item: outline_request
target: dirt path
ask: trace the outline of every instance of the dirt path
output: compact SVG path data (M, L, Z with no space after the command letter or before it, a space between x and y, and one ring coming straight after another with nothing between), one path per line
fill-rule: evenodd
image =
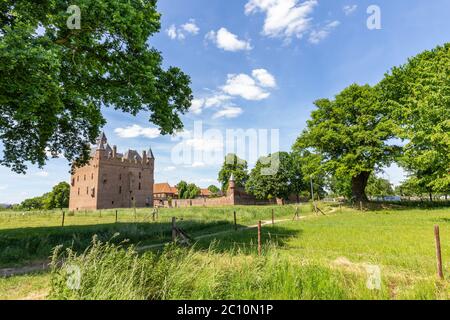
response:
M49 269L49 261L40 261L26 266L10 268L6 268L0 269L0 277L7 277L23 275L41 271L44 271Z

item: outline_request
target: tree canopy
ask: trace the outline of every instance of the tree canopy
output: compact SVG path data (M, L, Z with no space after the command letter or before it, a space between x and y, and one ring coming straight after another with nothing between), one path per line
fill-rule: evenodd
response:
M70 185L66 182L61 182L53 187L51 192L45 194L41 196L28 199L25 200L21 203L20 207L27 210L37 210L44 209L48 210L60 208L68 208L69 204L70 192Z
M327 173L340 177L346 176L351 178L352 194L355 200L362 201L368 201L365 191L369 177L376 170L391 163L399 152L399 147L390 144L390 139L395 138L395 122L391 119L389 106L380 103L378 90L367 85L361 86L354 84L337 94L334 100L326 99L320 99L315 102L317 109L312 112L311 119L307 124L307 128L297 140L293 148L297 152L301 152L306 149L310 149L321 156L320 169Z
M178 190L178 195L180 199L193 199L197 198L200 194L200 190L201 191L199 187L192 183L188 183L185 181L180 181L176 186Z
M410 59L405 65L393 68L380 84L381 91L383 95L383 103L391 108L401 130L399 136L407 142L403 150L403 154L400 160L400 164L414 175L416 185L426 189L428 193L435 192L450 192L450 58L450 44L446 44L430 51L426 51Z
M264 200L273 198L286 199L293 194L299 195L302 190L305 186L301 170L299 163L294 156L286 152L280 152L268 156L258 160L256 166L251 172L248 180L246 184L246 191L259 199ZM275 174L268 174L263 171L264 168L268 168L271 167L277 167Z
M141 112L148 112L150 121L158 127L162 134L170 134L184 127L179 115L186 112L191 104L192 96L189 77L176 67L162 68L162 54L150 46L148 39L160 30L160 15L157 10L156 0L125 1L119 0L80 0L75 3L81 9L81 29L69 29L66 24L69 17L67 0L44 0L40 1L4 1L0 3L0 140L3 145L4 153L0 163L19 173L26 173L27 163L43 166L49 158L62 154L70 161L74 160L79 166L89 161L89 144L94 142L105 122L101 112L101 107L109 107L135 115Z
M224 194L228 189L229 181L232 175L233 175L236 187L245 187L246 182L248 179L248 166L246 160L240 159L237 155L233 154L228 154L225 158L224 162L218 176L218 180L221 184Z
M368 182L367 189L366 191L368 195L374 197L393 196L395 193L394 189L392 185L389 180L382 178L378 177L374 174L372 174L369 179Z

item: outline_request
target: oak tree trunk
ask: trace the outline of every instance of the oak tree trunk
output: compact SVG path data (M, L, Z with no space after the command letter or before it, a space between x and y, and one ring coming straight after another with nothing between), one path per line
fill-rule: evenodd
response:
M365 192L371 172L361 172L360 174L352 178L352 194L355 201L360 202L360 201L364 202L368 202L368 198Z

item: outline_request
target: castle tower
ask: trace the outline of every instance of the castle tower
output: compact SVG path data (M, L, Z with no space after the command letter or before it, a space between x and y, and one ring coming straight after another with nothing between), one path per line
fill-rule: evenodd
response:
M139 207L149 207L153 206L154 162L154 155L150 148L150 152L143 151L141 156L136 150L129 150L124 154L118 153L116 146L110 147L106 136L103 132L96 140L96 145L91 148L91 160L86 166L78 168L74 168L71 179L70 202L69 207L71 211Z

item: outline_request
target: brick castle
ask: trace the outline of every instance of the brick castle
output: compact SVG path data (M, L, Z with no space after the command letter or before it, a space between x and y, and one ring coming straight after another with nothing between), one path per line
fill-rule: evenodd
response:
M79 168L75 168L71 178L69 211L110 209L114 208L153 207L154 164L155 159L151 149L147 152L145 151L141 154L134 150L129 150L124 154L118 153L116 146L110 147L104 133L98 138L96 144L91 151L91 159L88 165Z

